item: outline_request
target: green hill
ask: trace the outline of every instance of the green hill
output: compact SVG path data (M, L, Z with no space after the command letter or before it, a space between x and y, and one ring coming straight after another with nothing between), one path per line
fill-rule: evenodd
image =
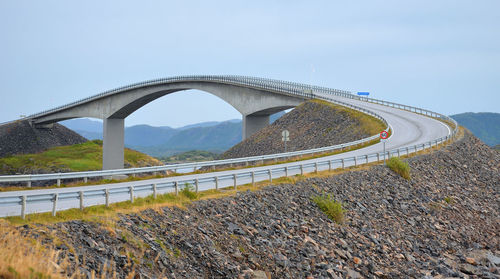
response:
M94 140L85 143L67 146L54 147L40 153L16 155L11 155L6 157L0 158L0 173L5 175L10 174L46 173L79 171L98 170L102 169L102 141ZM157 165L162 165L160 161L147 155L131 149L125 149L125 163L126 167L141 167Z
M500 113L486 113L488 112L474 113L469 112L467 113L463 113L450 116L457 121L459 125L463 126L472 132L476 136L489 146L494 146L500 144Z

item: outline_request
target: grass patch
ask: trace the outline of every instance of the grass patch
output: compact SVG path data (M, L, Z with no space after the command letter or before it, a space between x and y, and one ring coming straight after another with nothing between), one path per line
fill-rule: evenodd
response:
M181 189L180 194L184 195L186 197L191 200L194 200L198 198L198 193L195 192L193 186L187 183L186 183L182 190Z
M74 145L66 146L62 146L51 148L43 152L34 154L25 154L8 156L0 159L1 173L19 173L28 172L31 170L46 170L51 172L60 170L75 171L79 171L102 170L102 142L96 140ZM137 167L149 165L161 165L162 163L158 160L140 152L126 148L125 151L125 163L133 167Z
M67 271L70 265L66 259L58 260L59 255L57 251L49 247L43 247L41 243L25 237L20 234L17 230L4 221L0 220L0 278L65 278L69 278L62 272ZM80 278L84 276L74 273L72 278Z
M397 157L391 157L387 162L387 166L402 177L408 180L410 180L411 179L410 174L410 168L408 164Z
M444 201L448 204L452 204L454 203L454 199L452 197L448 196L444 198Z
M323 194L312 197L312 201L332 220L338 224L342 224L344 219L344 210L341 202L335 201L333 194Z

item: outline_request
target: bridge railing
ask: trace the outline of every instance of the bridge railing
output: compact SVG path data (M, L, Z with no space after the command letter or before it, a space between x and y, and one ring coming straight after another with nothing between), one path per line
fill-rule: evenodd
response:
M61 106L30 115L25 119L30 119L37 118L83 104L98 99L130 90L147 86L151 86L163 84L185 82L195 81L223 83L237 85L245 85L252 88L272 91L283 94L306 98L310 98L310 90L314 89L318 90L322 89L327 90L332 94L343 96L351 93L348 91L324 88L298 83L269 79L244 76L228 75L189 75L185 76L179 76L149 80L124 86L110 90Z
M192 187L194 191L198 192L200 188L207 189L218 189L228 187L236 188L241 185L252 184L267 180L271 181L277 178L326 170L340 169L383 161L392 157L408 156L414 153L439 146L450 140L453 136L451 134L426 143L390 150L386 152L373 153L339 159L326 159L315 162L294 162L285 166L281 165L264 166L256 170L238 170L230 174L215 173L211 176L198 179L179 177L156 179L154 183L146 181L135 181L133 186L104 187L104 188L79 191L68 191L43 194L31 194L0 197L0 207L9 207L9 215L20 215L24 220L26 213L35 213L30 208L37 204L46 203L51 209L34 210L38 212L51 212L54 217L58 210L63 210L57 207L62 202L69 202L74 204L73 208L78 207L83 210L86 201L90 200L95 204L104 204L109 207L111 198L123 200L123 195L127 195L132 203L137 196L153 195L155 199L158 194L171 193L179 194L179 190L187 186Z

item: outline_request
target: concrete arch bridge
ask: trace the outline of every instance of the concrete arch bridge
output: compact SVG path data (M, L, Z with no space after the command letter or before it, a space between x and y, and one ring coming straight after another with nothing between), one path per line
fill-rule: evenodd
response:
M304 101L313 97L312 91L342 95L350 95L351 92L290 82L261 78L238 76L198 75L200 76L181 76L159 79L133 84L108 91L56 108L28 116L31 123L37 126L45 126L63 120L85 117L99 118L103 120L103 169L121 169L124 165L124 119L139 108L163 96L179 91L195 89L210 93L222 99L231 105L242 114L243 122L243 140L269 124L269 115L283 110L295 107Z

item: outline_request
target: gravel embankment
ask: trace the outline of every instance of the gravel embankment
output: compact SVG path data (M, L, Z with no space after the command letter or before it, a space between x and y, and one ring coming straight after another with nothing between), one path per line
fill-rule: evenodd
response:
M0 157L17 154L26 154L42 152L52 147L77 144L83 143L87 141L86 139L75 132L57 123L51 128L41 128L35 129L26 121L18 121L16 122L0 126Z
M57 247L64 253L84 259L84 270L99 270L104 263L110 260L114 263L119 276L123 277L132 268L144 278L157 278L162 274L169 278L292 278L499 278L500 258L500 154L486 146L468 132L463 139L439 151L408 159L411 169L412 181L407 181L381 165L365 170L353 171L334 176L308 179L293 185L270 186L256 192L243 192L231 197L199 201L183 209L175 208L151 209L135 214L120 215L115 230L107 230L100 224L75 221L44 226L30 226L22 229L46 242L51 240L46 235L52 231L64 242ZM338 225L326 217L311 201L311 197L324 192L332 193L347 209L344 224Z
M323 147L358 140L370 136L367 132L360 128L360 120L355 118L344 109L340 110L324 104L309 101L302 104L280 118L270 125L262 129L252 136L236 145L221 155L221 158L225 159L279 153L284 151L284 144L282 141L282 130L288 130L290 134L290 140L287 144L287 151L295 151L307 149Z

